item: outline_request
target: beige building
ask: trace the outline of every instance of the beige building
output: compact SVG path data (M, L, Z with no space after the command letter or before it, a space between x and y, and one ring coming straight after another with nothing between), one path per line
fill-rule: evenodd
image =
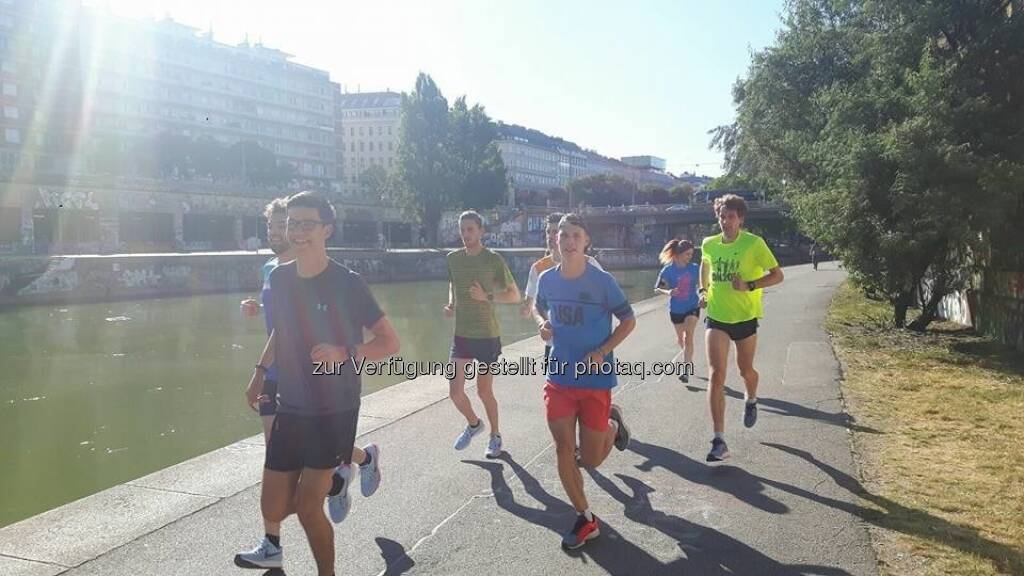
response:
M395 92L384 92L336 94L336 132L339 175L344 196L357 197L365 192L360 185L360 175L370 167L376 165L390 171L396 159L401 108L401 95Z

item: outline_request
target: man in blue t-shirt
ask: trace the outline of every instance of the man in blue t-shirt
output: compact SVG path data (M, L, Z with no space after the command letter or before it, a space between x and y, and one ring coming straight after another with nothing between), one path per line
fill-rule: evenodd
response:
M250 298L241 302L241 308L244 315L252 317L258 315L262 307L268 336L271 332L270 286L269 281L270 274L278 264L288 262L294 259L286 234L287 211L286 206L287 198L277 198L265 207L264 214L267 220L268 243L275 256L266 262L261 269L262 287L259 301ZM272 362L267 368L257 410L262 418L264 427L265 441L269 435L277 407L277 368Z
M685 366L679 377L682 382L688 382L688 377L693 374L692 364L694 352L693 340L695 328L698 322L700 313L698 288L700 273L700 267L692 261L695 246L688 240L673 239L667 243L660 254L659 259L664 266L660 273L654 288L656 292L670 296L668 304L670 318L677 335L677 341L684 355Z
M564 489L577 512L577 519L572 529L563 535L562 546L568 549L578 548L599 535L598 518L590 511L575 453L579 437L579 464L594 469L605 460L613 447L625 451L631 437L620 407L611 403L611 390L616 384L613 351L636 326L633 311L626 297L612 276L589 263L585 255L591 241L584 222L577 214L566 214L559 223L558 249L561 255L561 264L540 274L535 305L540 336L553 344L545 368L547 379L544 391L547 421L555 443L559 475ZM619 324L612 330L612 315L619 319Z

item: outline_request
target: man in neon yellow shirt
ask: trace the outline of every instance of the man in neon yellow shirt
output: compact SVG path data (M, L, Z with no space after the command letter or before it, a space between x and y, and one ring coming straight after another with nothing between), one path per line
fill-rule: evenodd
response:
M725 385L730 340L736 343L737 365L747 389L743 424L748 428L753 427L757 417L757 391L759 375L753 366L756 351L758 319L763 317L762 289L783 282L784 275L774 256L762 238L742 229L747 211L746 203L740 196L728 194L714 200L714 210L723 233L703 239L700 281L700 306L707 309L706 348L710 382L708 394L715 435L706 461L722 461L730 456L724 439Z

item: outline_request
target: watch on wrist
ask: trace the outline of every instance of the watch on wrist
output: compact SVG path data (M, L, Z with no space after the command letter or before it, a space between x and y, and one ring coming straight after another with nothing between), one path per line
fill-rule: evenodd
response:
M747 285L749 291L753 291L757 289L756 286L756 281L749 281L748 280Z

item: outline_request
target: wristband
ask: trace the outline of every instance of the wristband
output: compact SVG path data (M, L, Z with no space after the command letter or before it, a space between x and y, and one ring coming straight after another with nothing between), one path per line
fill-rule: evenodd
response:
M705 294L707 293L707 289L703 287L702 287L698 289L698 294Z
M266 367L261 364L256 364L254 368L256 369L254 370L261 372L265 374L268 370Z
M756 281L749 281L748 280L747 285L749 291L753 291L757 289L756 285Z

